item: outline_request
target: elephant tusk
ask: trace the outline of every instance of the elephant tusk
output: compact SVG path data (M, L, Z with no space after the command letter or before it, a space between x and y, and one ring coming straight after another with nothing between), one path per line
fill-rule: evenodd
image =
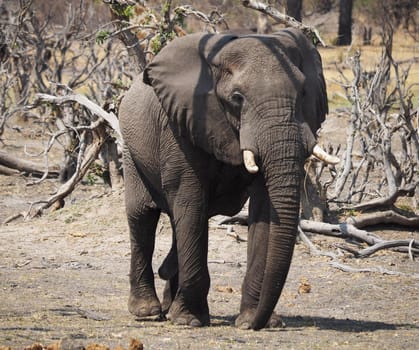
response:
M340 159L339 158L329 154L323 150L320 146L316 145L315 146L313 149L313 155L326 163L334 165L338 164L340 161Z
M249 150L244 150L243 152L243 156L244 164L246 168L249 173L254 174L258 172L259 170L259 169L255 162L255 158L253 152Z

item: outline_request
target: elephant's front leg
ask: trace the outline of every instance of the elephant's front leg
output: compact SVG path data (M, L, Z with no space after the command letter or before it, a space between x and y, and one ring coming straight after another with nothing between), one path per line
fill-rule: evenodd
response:
M203 326L209 324L209 312L207 298L210 282L207 263L208 245L208 225L207 202L206 197L201 188L202 185L195 183L190 183L184 182L177 193L171 213L175 231L178 263L178 284L176 293L167 315L168 319L177 324L189 325L195 327Z

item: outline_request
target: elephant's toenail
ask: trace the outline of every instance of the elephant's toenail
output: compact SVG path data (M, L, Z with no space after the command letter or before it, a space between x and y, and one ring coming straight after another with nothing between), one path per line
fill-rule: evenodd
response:
M202 324L198 319L194 319L190 322L190 326L193 327L201 327L202 325Z
M246 330L250 329L250 324L247 322L245 322L238 325L238 327L239 329Z
M156 307L158 306L151 308L150 313L150 315L154 316L155 315L160 315L161 312L160 307Z

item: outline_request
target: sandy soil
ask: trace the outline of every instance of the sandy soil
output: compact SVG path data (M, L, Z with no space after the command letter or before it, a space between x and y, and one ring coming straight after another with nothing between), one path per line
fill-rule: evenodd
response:
M209 298L212 326L200 329L192 329L154 320L138 320L127 311L129 259L130 255L128 233L124 210L123 190L111 191L100 184L91 185L83 184L67 200L67 205L63 209L29 221L16 221L0 228L0 346L9 346L13 349L21 349L33 343L49 344L61 341L62 348L73 349L93 343L105 344L112 349L118 345L127 348L131 337L142 341L145 349L408 349L417 349L419 336L419 263L408 259L407 255L388 251L378 253L367 259L356 259L344 254L339 261L355 268L381 268L402 273L396 276L375 272L353 273L343 272L331 266L330 258L310 255L309 249L302 243L297 244L288 279L276 311L283 316L285 328L263 330L258 332L238 330L233 325L239 309L241 283L246 269L246 243L238 241L227 234L227 228L217 224L217 218L210 220L209 266L212 280ZM58 185L56 181L48 180L37 186L27 186L31 178L0 176L0 223L9 216L29 207L29 202L42 198L55 190ZM169 249L171 242L171 233L167 218L163 217L159 225L154 263L157 268ZM317 235L310 238L320 249L337 252L339 240ZM388 238L418 238L418 233L411 230L382 230L377 228L378 233ZM322 134L343 140L336 131L344 132L341 120L331 118ZM245 239L247 227L233 226L235 232ZM7 150L16 151L15 140L6 138ZM156 275L158 291L161 295L163 284Z
M212 280L209 298L212 321L211 328L191 329L153 320L137 320L127 312L129 247L122 192L110 192L100 185L80 187L72 196L73 203L61 210L30 221L13 223L0 228L0 345L20 349L37 341L45 345L65 339L70 344L102 343L114 348L117 344L127 347L130 337L141 339L146 349L246 349L269 348L308 349L416 349L419 332L419 280L411 276L418 273L418 262L409 261L405 255L391 252L379 253L368 259L341 258L345 263L354 267L381 267L406 273L400 276L392 276L379 273L354 273L342 272L330 266L330 258L310 256L307 246L301 243L297 245L288 280L277 309L286 324L285 328L264 330L259 332L238 330L233 325L240 303L240 288L246 265L246 242L239 243L227 234L227 230L212 219L210 233L209 264ZM17 195L25 189L26 179L2 176L0 180L2 202L1 220L18 207ZM155 263L157 267L171 245L170 229L166 218L162 218L158 231ZM338 241L316 235L313 240L321 249L332 250ZM40 187L26 187L26 198L34 196L34 192L51 190L55 183L48 181ZM242 238L246 238L246 227L232 227ZM401 234L411 237L418 234L406 230ZM156 286L161 294L163 285L159 280ZM391 231L388 235L400 235L399 231Z

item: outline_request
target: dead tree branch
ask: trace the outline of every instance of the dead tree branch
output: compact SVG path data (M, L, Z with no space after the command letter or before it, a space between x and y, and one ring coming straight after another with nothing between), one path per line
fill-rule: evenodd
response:
M130 25L129 24L131 13L130 9L134 6L142 6L142 1L107 0L102 1L110 6L111 14L115 28L118 33L117 35L126 47L134 70L137 74L143 71L147 63L146 54L140 42L134 32L125 28Z
M298 226L298 234L301 240L309 247L310 253L311 254L317 256L325 256L333 259L337 259L338 257L335 253L331 252L326 252L322 251L316 247L301 228L302 227Z
M349 217L346 222L358 228L362 228L382 224L394 224L408 227L414 229L419 229L419 217L417 216L409 217L399 214L392 210L386 210L388 211L369 213L363 214L356 216Z
M117 139L121 140L118 121L115 115L111 112L107 112L96 104L83 95L73 93L72 90L67 88L70 93L69 95L55 96L47 94L36 94L33 105L27 107L27 109L38 108L43 105L47 104L56 108L68 108L63 106L70 104L81 110L86 117L83 125L65 125L68 129L75 131L78 136L79 142L78 152L76 164L74 172L65 183L63 183L56 193L47 199L33 203L27 213L23 215L26 219L39 215L53 204L57 202L63 202L65 197L74 190L75 186L83 179L92 163L97 159L102 147L109 138L109 132L108 127L115 131ZM44 155L47 156L52 143L61 135L65 133L64 129L52 135L51 139L44 151ZM2 162L10 167L13 159L10 159L0 151L0 163ZM6 223L21 216L21 214L6 219ZM58 176L58 171L54 174ZM41 174L45 173L42 169ZM32 171L32 168L27 169Z
M393 40L393 30L385 26L382 36L384 45L380 61L375 72L367 72L362 69L361 54L357 51L348 61L354 77L351 81L342 74L343 81L341 85L345 91L347 100L351 103L351 117L348 130L346 146L343 157L346 160L335 176L328 180L328 199L330 203L337 203L344 209L367 211L375 209L379 210L391 208L400 197L414 196L419 182L417 168L419 161L419 145L417 128L413 124L413 109L411 88L406 85L409 69L402 70L400 64L395 61L392 56ZM397 109L399 113L389 113Z
M309 249L311 254L315 256L324 256L328 257L333 260L327 264L335 268L345 272L356 273L371 273L371 272L384 274L391 275L405 275L404 273L396 271L385 269L380 266L371 268L354 268L345 264L342 264L339 260L339 256L343 254L336 254L332 252L325 252L317 248L313 242L311 241L300 227L298 226L299 236L303 242L307 245ZM411 277L419 278L419 274L415 274ZM362 257L365 257L372 254L374 252L370 252ZM368 249L373 250L368 248L364 250L364 255ZM413 244L413 240L409 243ZM411 257L412 261L413 259L412 255ZM356 256L361 256L360 254Z
M5 173L9 172L11 174L15 174L14 170L30 174L34 176L42 176L46 173L49 178L57 178L59 175L59 169L53 168L46 169L36 163L22 159L18 159L3 151L0 151L0 164L4 169Z
M63 199L74 190L75 187L86 174L92 163L96 160L102 146L106 139L106 131L101 122L93 131L93 140L87 146L88 136L87 132L83 133L81 147L86 148L85 152L80 152L76 170L71 178L60 187L56 193L44 201L37 202L32 204L31 208L25 216L32 218L41 214L44 210L48 208L56 202Z
M300 226L303 231L316 233L346 239L351 239L368 244L370 247L359 251L353 250L355 249L340 246L342 248L349 251L358 257L366 257L380 250L384 249L405 247L409 247L415 254L419 254L419 241L417 240L396 240L387 241L378 236L367 231L361 230L352 225L347 223L337 224L319 223L319 222L304 220L300 220Z
M398 276L406 276L407 274L398 271L394 271L386 269L382 267L362 268L356 268L340 263L336 261L331 261L329 265L340 270L344 272L357 273L379 273L387 275ZM419 278L419 274L412 274L414 275L409 275L410 277L415 278Z
M37 106L41 103L51 103L59 106L70 102L73 103L77 103L83 106L89 110L92 114L103 119L117 134L118 138L121 139L121 135L119 127L119 123L117 118L114 113L110 112L110 113L107 112L102 108L93 102L89 100L86 96L78 94L74 94L61 96L54 96L46 94L36 94L35 99L33 105L29 107L33 108Z
M282 23L288 26L299 29L304 32L307 37L314 43L314 45L320 44L324 47L327 46L316 29L305 25L291 17L284 14L279 11L273 7L265 3L259 1L249 0L242 0L243 6L259 11L269 16L279 23Z
M313 248L312 244L308 243L308 239L304 232L315 233L347 240L354 240L362 243L366 243L369 247L358 251L347 246L341 246L339 247L351 253L357 257L366 257L371 255L380 250L386 249L395 248L399 251L415 255L419 255L419 241L410 239L398 240L385 240L377 235L361 229L357 227L357 223L361 227L377 224L378 220L382 220L393 223L400 223L405 224L414 229L419 227L417 217L411 218L406 218L394 212L386 211L382 216L377 219L372 214L366 215L358 221L354 218L349 218L347 223L333 224L301 219L299 224L298 231L300 236L315 254L320 254L320 252ZM248 225L248 216L243 214L229 218L224 218L218 225L226 225L237 224ZM321 253L321 255L333 256L330 254L325 254Z

